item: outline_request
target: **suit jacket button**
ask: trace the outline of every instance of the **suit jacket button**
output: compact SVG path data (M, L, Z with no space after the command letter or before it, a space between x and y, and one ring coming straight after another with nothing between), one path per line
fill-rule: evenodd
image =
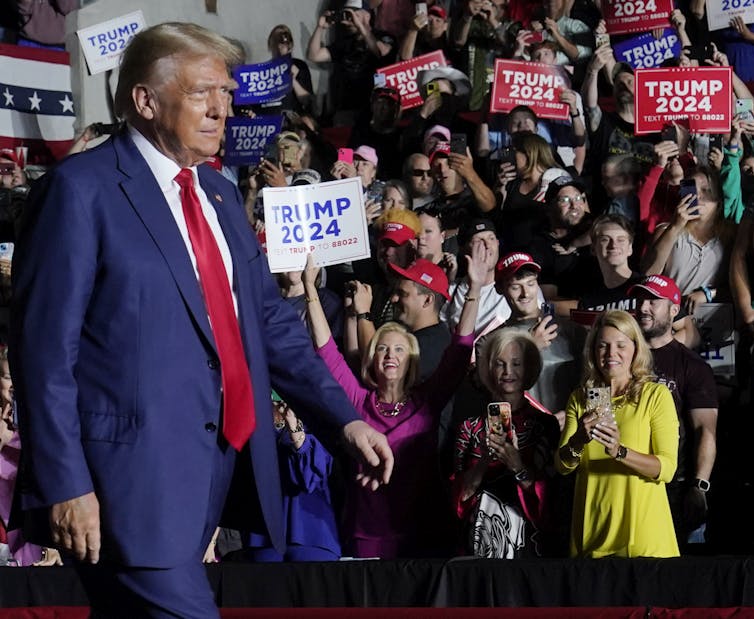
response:
M208 367L212 370L217 370L220 366L219 360L216 358L211 358L207 360L207 362Z
M208 422L205 426L205 430L208 432L215 432L217 429L216 423Z

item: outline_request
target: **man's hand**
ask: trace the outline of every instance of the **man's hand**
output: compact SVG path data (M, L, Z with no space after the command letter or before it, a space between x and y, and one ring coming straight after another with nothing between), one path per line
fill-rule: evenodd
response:
M465 181L476 175L473 165L473 160L467 148L467 154L454 153L452 152L448 154L448 164L450 169L456 171Z
M336 161L331 168L330 173L335 179L352 178L356 176L356 170L353 165L343 161Z
M76 559L94 564L98 563L101 544L99 504L94 491L81 496L53 505L50 510L50 523L53 540L58 547L72 553Z
M60 553L55 548L43 547L41 559L38 561L33 563L33 566L39 567L62 566L63 562Z
M356 314L367 313L370 311L373 300L373 295L371 287L369 284L365 284L357 280L353 280L347 284L348 290L351 291L353 300L353 307Z
M267 185L271 187L286 187L287 183L285 179L285 175L280 165L276 165L268 160L263 160L260 165L259 169Z
M543 350L547 348L551 345L552 341L556 339L558 335L558 325L554 321L553 317L549 315L546 315L529 331L535 341L539 349Z
M590 69L596 73L606 65L609 60L613 57L613 48L609 45L602 45L596 49L589 64Z
M346 447L351 455L356 458L360 465L360 471L356 478L363 487L369 486L373 491L378 489L381 484L388 484L390 480L394 463L393 454L386 437L361 420L356 420L345 425L342 430Z
M429 118L433 114L442 106L442 97L440 92L434 92L427 97L422 106L420 112L420 116L425 119Z
M656 165L664 168L672 157L677 157L679 154L679 150L678 146L675 142L668 140L660 142L654 146L654 156L653 158Z

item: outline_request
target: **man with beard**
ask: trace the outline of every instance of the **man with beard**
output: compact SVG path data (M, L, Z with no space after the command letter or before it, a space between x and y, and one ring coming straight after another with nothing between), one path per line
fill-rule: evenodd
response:
M673 280L661 275L650 275L628 291L637 298L637 320L647 342L652 350L657 381L666 385L672 394L680 422L680 439L677 470L672 482L666 486L679 544L704 543L704 533L707 511L706 494L710 487L710 478L716 455L716 429L718 406L716 386L712 370L700 356L676 340L673 335L673 323L680 310L681 293Z
M381 179L398 178L401 172L401 163L400 136L398 128L398 121L400 116L401 102L401 94L393 87L377 87L372 91L370 113L359 118L353 128L349 141L349 145L352 149L362 145L367 145L374 148L378 158L377 177Z
M597 48L587 67L581 91L587 118L587 130L590 144L587 167L595 179L600 179L602 163L611 155L622 154L632 154L640 163L645 174L651 165L653 156L653 144L640 137L634 135L635 110L634 105L634 75L631 66L625 63L615 63L612 48L606 44ZM616 112L603 112L598 103L598 74L604 68L612 86ZM592 196L597 204L608 203L601 194ZM595 181L594 185L596 190L601 191L601 184Z
M435 203L440 212L446 232L446 239L452 239L463 224L471 218L483 216L495 207L495 197L491 190L476 172L471 155L450 152L450 145L446 142L439 142L430 156L429 160L439 195ZM452 243L444 248L457 254L456 248Z
M595 279L586 276L594 271L593 260L589 253L589 239L588 234L591 224L590 209L583 182L579 178L559 177L551 182L545 196L546 218L533 238L529 252L542 269L539 278L539 282L546 299L577 299Z
M399 48L399 60L406 60L439 50L443 51L446 58L450 57L450 50L447 33L448 27L448 19L446 11L440 6L430 6L426 13L420 12L416 13L407 32L402 41Z
M325 11L319 18L318 23L309 41L307 51L307 60L314 63L333 63L332 81L332 99L335 112L334 123L339 125L352 124L357 114L367 107L369 102L368 98L373 86L373 76L377 69L390 63L390 57L395 46L395 40L390 34L373 29L371 23L372 17L367 0L346 0L341 11ZM336 29L336 36L327 44L328 32L333 25Z
M404 133L403 140L403 153L422 152L422 140L427 130L436 125L448 128L451 133L462 133L466 135L468 143L471 144L476 131L476 125L460 116L459 113L468 110L468 97L470 90L469 78L459 70L451 67L438 67L434 69L419 71L417 75L417 85L423 100L422 106L412 111L411 120Z

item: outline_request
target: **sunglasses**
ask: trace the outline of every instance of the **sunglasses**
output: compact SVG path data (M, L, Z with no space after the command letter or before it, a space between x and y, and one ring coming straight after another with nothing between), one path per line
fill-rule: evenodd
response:
M431 170L427 169L413 169L412 172L412 176L419 178L420 177L430 177L431 175Z
M576 204L585 202L587 197L583 194L579 194L575 196L563 196L558 198L557 201L560 204L564 205L568 205L572 203Z

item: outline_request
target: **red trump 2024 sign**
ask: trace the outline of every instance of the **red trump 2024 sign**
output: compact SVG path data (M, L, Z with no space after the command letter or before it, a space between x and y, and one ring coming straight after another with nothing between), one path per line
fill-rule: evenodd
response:
M659 69L637 69L635 73L635 134L639 135L661 131L664 126L674 121L687 122L690 131L698 133L725 133L730 130L732 111L731 67L676 67Z

